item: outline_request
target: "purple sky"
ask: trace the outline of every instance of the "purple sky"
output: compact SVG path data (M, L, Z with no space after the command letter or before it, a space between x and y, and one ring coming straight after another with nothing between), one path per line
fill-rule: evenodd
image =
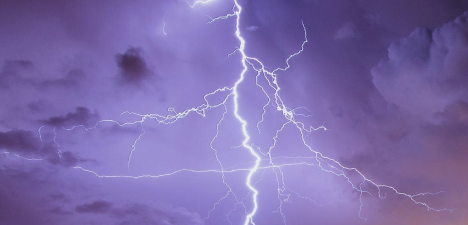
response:
M297 224L468 225L468 12L468 0L348 0L237 0L242 13L234 0L215 0L192 7L183 0L95 1L30 1L2 0L0 4L0 219L0 225L116 224L199 225L244 224L250 213L256 225ZM287 67L287 58L300 50L304 41L303 51L289 61L290 68L272 75L264 72ZM245 139L239 118L246 121L246 132L251 138L242 146ZM241 83L242 62L246 63L247 70ZM304 129L323 126L327 128L308 132ZM243 46L235 34L236 29L245 41ZM259 192L256 197L246 184ZM229 89L205 96L224 87ZM210 20L231 14L227 19ZM198 107L198 111L183 112ZM416 196L420 193L438 193Z

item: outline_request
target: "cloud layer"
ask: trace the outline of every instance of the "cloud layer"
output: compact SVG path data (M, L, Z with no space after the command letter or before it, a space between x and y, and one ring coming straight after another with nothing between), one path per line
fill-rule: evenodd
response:
M452 22L446 23L441 27L434 29L418 28L407 37L391 45L388 50L388 59L380 62L372 71L374 84L386 100L414 114L430 117L445 110L446 107L459 101L466 101L468 97L466 86L468 82L468 67L466 63L468 59L468 12L458 17Z

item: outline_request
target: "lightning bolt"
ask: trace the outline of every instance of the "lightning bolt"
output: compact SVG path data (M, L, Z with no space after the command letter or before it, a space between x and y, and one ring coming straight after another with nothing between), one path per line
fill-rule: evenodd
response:
M283 204L290 201L291 195L310 201L318 205L323 205L310 198L295 191L287 185L284 171L284 167L313 166L323 171L345 179L353 189L359 193L359 199L360 203L358 216L365 219L362 215L363 195L375 195L366 185L374 187L379 198L385 198L384 190L389 190L410 200L414 203L434 211L453 211L446 208L438 209L416 199L417 197L440 194L441 192L433 193L429 192L410 194L403 192L392 186L379 183L369 178L356 168L346 166L334 159L327 156L311 147L306 140L307 135L318 130L327 130L324 125L318 127L308 126L302 122L297 120L298 117L309 117L310 115L297 112L308 108L300 107L292 109L286 106L280 94L281 90L278 80L278 73L286 72L290 67L290 61L304 52L304 47L308 42L306 25L301 21L304 34L304 39L299 50L286 58L285 66L269 70L260 59L247 55L245 50L246 46L246 41L241 32L241 18L243 9L238 0L233 0L232 13L210 19L209 23L213 23L219 20L235 19L235 30L234 35L239 44L235 50L227 55L240 54L241 57L239 63L243 66L238 78L232 86L219 88L203 96L203 103L195 107L178 112L170 107L167 114L141 114L128 111L121 113L139 117L139 120L123 123L108 119L99 121L92 128L79 125L62 129L69 131L80 128L88 131L96 128L102 123L113 123L119 126L139 125L141 132L134 141L128 156L127 167L131 168L132 156L137 149L138 143L145 135L144 123L149 120L155 120L160 124L170 125L194 113L204 117L207 111L221 107L224 111L216 126L216 132L210 143L210 147L217 161L219 168L215 169L197 170L189 168L184 168L163 174L134 176L120 175L103 175L95 171L78 166L72 168L88 173L100 178L141 179L148 178L161 178L175 176L182 173L208 173L219 174L227 191L213 206L203 221L207 220L220 203L231 197L235 200L232 210L226 216L226 220L232 224L228 217L240 206L245 211L244 225L255 225L255 217L260 206L258 200L259 190L255 187L262 179L265 171L270 170L275 173L278 205L277 212L281 215L284 225L288 221L283 210ZM243 117L239 99L241 95L239 88L244 83L248 70L256 72L255 81L257 86L266 98L266 102L262 109L261 119L253 124L261 134L260 128L268 108L271 105L284 116L285 121L275 134L268 150L264 150L252 143L248 128L251 124ZM233 106L233 115L239 124L243 139L239 147L243 148L251 155L252 161L244 164L253 166L238 165L232 168L226 168L218 156L218 151L213 144L219 136L220 127L229 111L227 105L232 100ZM299 131L302 143L313 156L307 157L286 157L300 162L276 164L281 157L274 157L274 151L278 139L285 128L291 126ZM225 175L239 172L249 172L245 178L245 187L250 191L246 196L240 197L233 190L227 181ZM61 146L57 141L57 128L53 127L51 131L54 135L53 140L57 147L57 153L62 160ZM210 96L225 94L223 102L212 104L209 100ZM191 3L187 2L191 8L204 4L209 4L212 0L201 0ZM38 129L43 149L42 131L44 127ZM248 207L245 203L249 197L251 203ZM166 36L165 25L165 21L163 21L163 32ZM253 178L262 171L259 179ZM9 154L8 151L0 154ZM261 81L267 83L262 85Z

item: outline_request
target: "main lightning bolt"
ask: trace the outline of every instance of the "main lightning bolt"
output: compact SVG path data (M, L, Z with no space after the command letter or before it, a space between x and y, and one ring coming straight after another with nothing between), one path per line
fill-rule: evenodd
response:
M253 202L254 206L250 213L246 217L244 225L248 225L249 223L254 224L253 219L258 207L257 197L258 195L258 190L255 189L251 182L252 180L252 176L257 172L260 162L261 158L249 144L250 137L247 131L247 121L243 119L239 113L239 109L238 96L239 98L238 88L244 79L246 73L248 69L247 64L247 56L245 53L245 39L241 36L240 25L240 17L242 9L237 0L234 0L235 5L236 25L236 29L235 34L237 38L240 42L240 46L238 49L242 56L241 61L243 68L239 78L235 84L233 89L234 101L234 114L237 119L242 125L242 131L244 138L242 145L249 150L249 151L255 159L255 164L250 170L246 179L246 185L253 193Z
M286 183L283 168L287 167L308 166L315 166L324 171L345 179L360 195L359 217L366 219L360 215L363 206L362 195L367 194L373 196L370 190L365 188L365 184L375 187L379 198L386 198L383 189L391 190L396 194L407 198L416 204L424 206L427 210L442 211L453 211L449 208L437 209L415 199L420 196L437 194L441 192L410 194L400 191L394 187L379 183L370 179L356 168L348 167L312 148L306 141L307 134L320 129L326 130L325 126L314 127L308 126L295 118L310 116L296 112L301 109L308 110L303 107L292 109L286 106L280 95L281 89L277 77L279 72L286 72L290 67L289 61L304 52L304 46L308 42L306 26L302 23L304 38L300 50L290 55L285 61L286 66L268 70L261 60L246 54L246 41L241 32L241 25L242 7L237 0L233 0L233 5L232 13L210 19L209 23L232 18L235 18L235 37L240 44L229 56L238 53L242 56L239 63L243 66L239 77L232 86L219 88L203 96L204 103L177 113L174 108L169 108L167 115L155 114L143 114L127 111L123 113L139 117L139 120L123 123L108 119L99 121L92 127L87 127L80 125L62 129L69 131L80 128L87 130L95 129L102 123L113 123L120 126L140 125L141 133L133 142L128 158L127 165L129 170L133 154L137 149L137 144L145 135L144 123L149 120L155 120L161 124L172 124L192 113L205 117L207 111L216 108L223 108L224 112L217 124L216 133L210 143L210 147L214 154L220 169L197 170L188 168L184 168L167 173L154 175L129 176L125 175L104 175L77 165L75 169L92 174L99 178L128 178L132 179L149 178L158 178L174 176L180 173L211 173L220 174L227 191L213 206L204 219L209 219L211 214L221 202L231 196L236 200L234 207L226 216L226 220L231 223L228 216L240 205L245 211L244 225L255 225L255 217L259 207L258 198L259 191L255 186L263 177L254 181L254 176L260 171L272 170L276 177L277 198L279 203L277 211L282 217L284 224L286 224L286 216L283 211L283 203L289 201L291 195L314 202L314 200L291 189ZM249 122L242 116L239 101L240 94L239 88L243 83L249 69L256 72L256 85L267 99L262 109L261 120L256 123L256 127L259 133L268 106L273 105L277 111L282 113L285 119L280 129L276 130L272 144L267 150L262 150L251 141L251 137L248 131ZM219 134L219 127L228 112L227 104L231 98L234 107L233 114L240 125L243 138L240 146L246 149L252 157L252 161L246 164L254 166L247 167L239 165L226 169L218 156L218 151L213 145ZM302 143L313 155L309 157L288 157L300 162L275 164L280 157L274 157L273 153L279 136L287 126L293 126L299 131ZM227 173L248 172L244 182L249 193L242 198L237 195L225 179ZM57 128L53 127L51 131L54 135L53 138L60 160L62 156L61 147L57 140ZM225 93L225 98L221 103L211 104L208 97ZM189 4L193 9L196 5L209 3L214 0L200 0ZM44 146L42 133L44 127L40 127L38 131L42 145L40 151ZM249 209L244 203L249 195L252 205ZM39 159L21 157L27 160L41 160ZM163 24L163 33L166 34L164 19ZM267 162L267 166L263 166L262 161ZM260 83L261 78L266 85ZM10 154L8 151L0 154Z

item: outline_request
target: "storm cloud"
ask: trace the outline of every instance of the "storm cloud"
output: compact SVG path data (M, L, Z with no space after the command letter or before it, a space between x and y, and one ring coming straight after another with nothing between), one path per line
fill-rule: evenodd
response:
M98 121L100 117L97 113L93 112L87 108L85 107L77 107L74 112L67 113L66 115L62 116L57 116L51 117L48 119L39 121L46 125L54 127L70 127L80 125L82 125L86 127L90 127L95 125Z
M142 49L134 47L130 47L125 53L116 55L116 62L118 66L119 70L119 78L122 84L137 84L147 79L151 76L154 76L153 72L149 69L145 60L142 55Z
M414 114L430 117L437 113L441 113L449 105L459 101L466 101L468 97L468 91L466 87L468 83L468 32L468 12L458 17L452 22L447 23L438 28L433 29L421 28L416 29L407 37L392 44L388 50L388 59L380 62L372 71L374 84L386 100Z
M26 152L25 153L39 150L41 145L36 135L34 135L31 131L19 130L13 130L5 132L0 132L0 149L22 152Z
M100 200L98 200L91 203L84 204L76 206L75 209L77 212L82 213L107 213L111 210L112 206L112 203L106 201Z

